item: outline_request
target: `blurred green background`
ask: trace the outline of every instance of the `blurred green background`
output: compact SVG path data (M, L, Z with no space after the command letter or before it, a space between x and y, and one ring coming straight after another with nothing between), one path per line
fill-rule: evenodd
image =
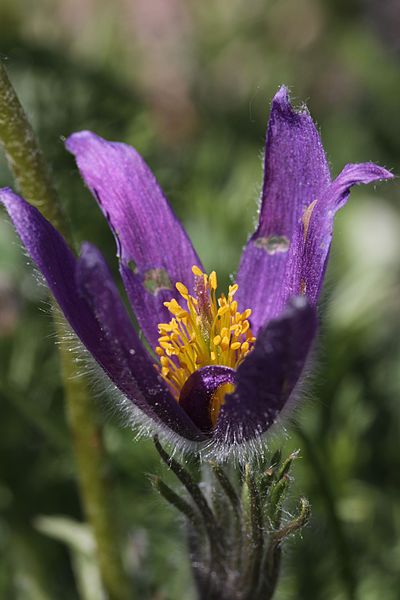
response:
M150 164L209 270L216 269L225 283L236 268L243 244L254 226L262 174L261 156L270 100L281 83L288 84L295 102L306 102L319 126L334 175L348 162L373 160L398 172L400 152L400 40L400 5L397 1L361 0L114 0L0 0L0 52L52 166L61 198L78 240L90 240L102 248L116 273L115 244L96 206L84 188L72 160L63 148L62 137L86 127L104 136L134 145ZM288 424L286 436L272 441L288 451L301 448L292 495L306 494L314 508L311 525L287 546L278 600L395 600L400 598L400 258L399 184L395 183L354 190L348 205L337 219L333 249L321 310L323 320L314 374L294 424ZM38 285L3 212L0 221L0 598L23 600L76 599L86 577L95 600L98 596L90 537L83 526L75 482L74 464L65 421L57 356L45 288ZM162 470L151 442L136 439L101 398L98 412L104 423L109 462L105 467L115 488L115 521L125 532L125 561L144 599L191 599L190 576L177 516L154 495L145 474ZM0 155L0 185L13 185L4 157Z

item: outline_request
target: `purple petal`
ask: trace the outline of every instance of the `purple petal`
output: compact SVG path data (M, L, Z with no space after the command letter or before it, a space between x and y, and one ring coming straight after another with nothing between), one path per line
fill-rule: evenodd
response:
M304 297L297 297L292 300L283 314L260 331L254 349L237 369L237 385L234 393L226 396L225 402L222 407L214 434L217 441L224 444L241 443L261 435L276 421L287 402L303 371L317 328L317 321L315 311Z
M222 385L235 382L236 373L233 369L223 366L206 366L194 372L187 380L182 388L179 400L180 405L190 417L200 430L204 432L211 432L212 428L211 409L213 398L215 394Z
M297 253L292 258L292 262L288 275L288 294L305 293L313 305L317 302L321 288L326 268L333 232L333 225L336 212L345 205L352 186L362 183L366 184L376 181L389 179L394 176L387 170L372 163L348 164L339 175L308 210L307 218L303 220L302 225L298 232Z
M76 259L66 244L62 237L42 215L39 211L9 189L1 189L0 194L0 202L4 205L10 216L17 232L29 254L45 278L50 289L72 327L84 341L90 352L94 353L99 344L101 336L97 323L87 305L77 297L75 281L75 275Z
M157 345L157 323L169 321L170 316L162 302L178 296L174 284L180 280L191 290L194 281L191 266L201 264L184 230L173 213L154 176L139 154L132 147L119 143L109 142L90 132L83 131L69 137L66 144L69 151L74 154L83 178L97 200L116 238L121 272L129 298L141 328L152 346Z
M329 169L319 135L311 118L305 110L296 113L290 104L286 88L282 87L273 99L267 133L264 166L264 178L261 201L261 207L258 228L250 239L243 253L237 277L239 287L237 298L241 309L252 308L252 328L255 335L266 321L281 313L286 303L285 284L286 271L292 254L295 250L294 241L299 222L306 208L330 183Z
M86 347L117 387L137 406L181 435L190 439L198 439L201 434L157 379L156 374L152 375L152 367L136 336L114 287L108 271L97 269L94 253L86 247L79 264L62 237L38 210L8 189L2 189L0 193L0 201L4 204L25 247L35 263L44 276L54 296L71 326ZM133 360L132 349L138 352L139 358L137 363ZM96 295L97 302L88 303L92 293ZM82 276L88 274L88 281L82 286ZM102 289L98 284L95 277L101 277ZM145 393L144 385L149 386L150 394ZM144 380L140 388L137 384L138 380ZM156 407L156 397L161 405ZM78 289L78 278L81 284Z

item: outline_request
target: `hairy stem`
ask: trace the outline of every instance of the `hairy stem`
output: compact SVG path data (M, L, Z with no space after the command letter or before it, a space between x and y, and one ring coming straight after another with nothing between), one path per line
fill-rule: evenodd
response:
M264 562L263 569L267 576L265 588L262 588L260 599L267 600L271 600L275 592L278 583L281 559L281 543L292 534L301 529L306 525L310 517L310 507L309 502L304 498L300 498L300 508L298 516L293 519L271 535Z
M160 477L152 476L151 478L151 482L153 486L160 494L163 498L185 516L196 530L201 531L202 529L202 523L198 515L191 505L172 490L168 485L164 483Z
M96 540L99 566L104 587L110 600L126 600L130 597L126 577L124 573L114 521L112 517L109 490L104 474L105 456L100 429L96 423L94 406L85 379L76 377L75 362L63 335L63 327L59 326L57 330L59 342L67 415L76 458L80 493L84 509ZM19 189L27 201L38 208L49 221L68 238L68 230L49 171L33 131L5 70L4 66L0 61L0 141L3 145L8 162Z
M232 556L234 556L234 568L240 571L242 568L243 556L243 538L242 507L240 498L230 480L221 466L211 461L210 466L216 478L224 492L231 506L233 515L234 525L234 541L232 551Z
M52 224L65 235L66 231L65 221L50 174L50 172L40 149L33 130L27 118L23 108L9 79L6 69L0 60L0 140L5 150L7 160L19 188L27 200L37 207Z
M210 552L210 563L207 598L211 599L213 594L214 584L214 577L217 573L220 579L225 576L224 569L224 562L221 529L218 525L214 514L200 488L186 469L177 461L166 452L160 443L156 435L154 441L155 447L165 464L170 468L186 489L197 507L202 518L202 522L209 542Z
M226 495L229 500L235 515L240 518L241 507L240 506L240 499L228 477L227 476L221 466L216 463L212 462L210 464L213 472L216 478L220 484Z
M258 585L260 574L260 570L263 552L264 541L263 524L263 517L259 491L257 487L254 474L248 464L246 472L246 481L249 493L249 501L250 519L252 543L252 557L249 588L248 593L248 600L252 600Z
M167 453L161 445L156 435L154 438L155 447L163 460L174 473L184 486L194 501L202 516L205 528L211 544L214 549L218 549L220 545L219 536L219 529L214 515L207 501L199 487L185 468Z

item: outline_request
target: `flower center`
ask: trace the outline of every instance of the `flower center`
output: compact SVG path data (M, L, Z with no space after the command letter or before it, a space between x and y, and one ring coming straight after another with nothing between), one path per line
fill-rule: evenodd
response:
M230 285L227 297L222 293L217 299L217 277L215 271L208 275L204 274L197 266L193 266L192 271L195 276L194 295L190 295L188 289L180 282L176 283L176 287L186 305L184 309L176 299L163 303L172 315L170 322L157 325L160 335L156 349L160 362L159 368L162 376L169 386L174 397L179 401L181 391L185 383L194 372L208 365L219 365L236 369L252 349L255 339L251 331L248 319L252 313L250 308L241 313L238 310L238 303L233 299L238 289L238 284ZM233 391L232 383L223 387L217 395L218 412L223 403L223 399L226 393Z

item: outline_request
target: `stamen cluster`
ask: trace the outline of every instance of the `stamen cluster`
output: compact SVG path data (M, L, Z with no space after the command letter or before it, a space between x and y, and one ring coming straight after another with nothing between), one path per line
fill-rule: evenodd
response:
M216 298L217 278L215 270L208 276L196 266L192 266L192 271L195 276L195 296L191 295L184 284L177 282L176 287L187 307L182 307L175 298L164 304L173 316L169 323L158 324L159 337L156 352L160 359L160 367L161 375L168 384L177 401L183 386L190 375L200 368L210 365L221 365L236 369L251 350L255 340L251 330L249 320L251 309L247 309L241 314L238 310L238 304L234 297L238 289L238 284L230 285L227 297L223 294Z

